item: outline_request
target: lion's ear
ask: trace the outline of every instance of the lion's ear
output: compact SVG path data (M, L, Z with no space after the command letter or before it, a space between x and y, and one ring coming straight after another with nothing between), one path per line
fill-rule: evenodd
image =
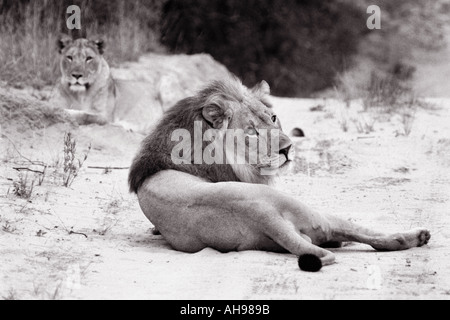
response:
M264 97L268 95L270 95L270 88L269 84L265 81L263 80L258 84L254 86L251 90L251 92L260 97Z
M73 41L72 37L68 36L70 35L62 34L58 40L57 41L57 45L59 53L61 54L63 49L72 43Z
M209 105L204 107L202 111L202 114L205 120L212 125L213 128L226 130L228 128L228 124L232 117L232 113L231 109L225 109L219 106L214 104L215 105Z

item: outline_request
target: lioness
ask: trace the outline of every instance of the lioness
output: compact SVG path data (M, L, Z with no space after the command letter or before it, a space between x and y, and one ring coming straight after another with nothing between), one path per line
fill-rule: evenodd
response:
M58 86L57 95L52 101L66 109L80 125L95 123L101 125L109 123L119 124L128 129L145 132L149 128L162 116L161 106L157 103L148 85L142 82L113 79L109 66L103 56L106 44L101 40L90 40L82 38L75 40L64 34L58 41L60 60L61 79Z
M392 234L376 232L331 215L319 213L310 209L296 199L269 186L274 174L293 160L292 142L281 130L280 122L267 100L270 89L264 81L252 89L245 88L238 79L232 79L228 81L215 82L195 96L180 101L166 113L156 128L143 142L129 172L130 191L136 193L142 211L174 249L186 252L196 252L206 247L211 247L220 251L263 250L279 252L287 251L299 256L315 257L321 266L333 263L335 258L333 253L319 246L331 245L335 246L343 241L354 241L366 243L378 250L401 250L426 244L430 238L430 232L423 228ZM175 132L182 127L191 133L189 140L195 143L195 136L211 137L211 133L216 135L212 143L221 141L229 128L236 132L236 141L244 138L246 150L222 147L227 163L212 163L204 158L200 163L196 149L179 148L180 138ZM254 141L258 141L268 152L257 152L257 161L251 164L250 160ZM273 147L268 135L262 135L263 131L274 132L279 147ZM236 150L246 162L242 164L231 162ZM206 138L200 151L208 151L210 138ZM182 149L184 154L179 157L185 162L179 163L177 156ZM220 142L215 150L220 154ZM238 146L233 139L233 148ZM201 126L201 133L195 132ZM309 270L305 264L302 269Z

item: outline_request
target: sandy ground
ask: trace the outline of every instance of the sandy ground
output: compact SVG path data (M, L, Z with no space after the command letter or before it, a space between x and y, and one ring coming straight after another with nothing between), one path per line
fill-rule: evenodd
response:
M128 167L143 137L114 126L77 126L58 116L36 126L36 117L48 117L38 114L12 113L1 121L0 158L0 297L4 299L367 299L448 299L450 295L450 245L446 243L450 236L450 100L432 100L413 114L411 127L399 116L380 111L360 112L357 101L348 108L336 101L273 98L275 109L282 121L286 132L297 126L304 130L306 138L295 138L296 158L292 170L279 178L277 187L320 211L333 213L373 228L388 231L401 231L420 226L430 228L432 237L428 246L400 252L377 252L363 244L350 244L336 250L337 263L314 273L300 272L295 255L255 251L220 253L209 248L193 255L174 251L162 237L151 235L151 224L141 212L135 197L127 192L127 169L100 170L88 166ZM62 187L63 137L69 130L77 140L78 157L82 158L90 143L92 148L82 169L70 188ZM36 180L30 199L22 199L14 195L14 182L19 180L19 172L12 168L23 166L27 159L43 161L49 165L43 184L39 187ZM36 178L29 172L28 183ZM365 123L373 128L364 132ZM11 102L0 101L3 108Z

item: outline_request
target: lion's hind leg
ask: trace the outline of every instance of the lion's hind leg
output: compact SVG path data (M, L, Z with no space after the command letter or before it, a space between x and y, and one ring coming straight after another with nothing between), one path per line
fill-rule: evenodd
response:
M422 228L418 228L403 232L388 234L373 231L350 222L334 217L333 220L333 240L340 241L350 241L363 243L367 244L380 251L392 251L403 250L415 247L419 247L427 244L431 236L429 230Z
M428 242L431 237L430 233L428 230L421 228L417 228L406 232L396 233L376 238L378 239L370 239L372 244L369 243L374 249L382 251L388 251L403 250L415 247L420 247L428 243Z

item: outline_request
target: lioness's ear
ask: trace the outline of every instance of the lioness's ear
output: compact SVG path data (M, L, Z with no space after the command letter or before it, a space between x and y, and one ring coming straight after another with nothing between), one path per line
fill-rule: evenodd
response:
M228 128L228 124L232 117L232 113L231 109L227 109L225 110L219 106L214 104L215 105L209 105L204 107L202 111L202 114L206 121L212 125L214 129L220 129L218 128L225 130Z
M94 39L96 40L91 40L93 44L97 47L99 54L103 55L105 48L105 42L101 39Z
M265 81L263 80L258 84L254 86L251 90L251 92L258 96L263 97L267 95L270 95L270 88L269 84Z
M58 40L57 41L57 45L59 53L61 54L63 49L72 43L73 41L72 37L66 34L62 34Z

